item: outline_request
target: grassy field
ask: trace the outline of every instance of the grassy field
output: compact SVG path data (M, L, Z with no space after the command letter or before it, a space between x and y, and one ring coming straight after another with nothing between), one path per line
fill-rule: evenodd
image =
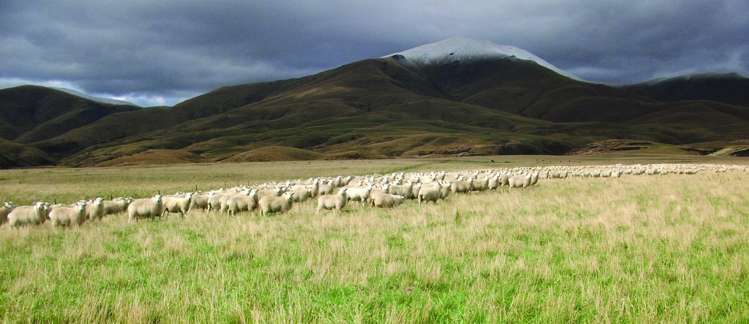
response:
M186 164L120 167L79 168L41 168L0 170L0 201L12 201L18 204L29 204L35 201L68 202L100 196L104 198L123 196L139 197L152 196L158 192L167 193L183 191L206 190L252 183L319 176L354 175L378 173L382 174L400 171L439 170L453 170L523 166L591 164L636 163L749 163L748 159L653 153L649 154L611 154L588 156L490 156L455 158L389 159L373 160L293 161L235 163Z
M497 322L692 322L696 321L743 322L749 315L749 174L729 173L688 176L625 177L620 179L574 179L542 181L539 186L524 190L455 195L439 205L421 205L411 202L390 211L350 205L344 213L315 215L313 202L296 205L289 213L265 218L249 213L234 217L201 214L128 224L123 214L64 231L45 226L15 230L0 227L0 317L3 321L160 322ZM496 157L453 160L417 160L306 162L222 165L194 165L123 169L46 169L3 171L2 194L8 197L35 196L45 181L26 183L19 174L38 176L60 186L38 194L65 199L107 187L140 196L154 190L188 189L197 182L206 186L232 184L233 174L250 182L270 179L422 169L454 169L525 164L559 164L570 157ZM603 157L574 158L566 163L599 163Z

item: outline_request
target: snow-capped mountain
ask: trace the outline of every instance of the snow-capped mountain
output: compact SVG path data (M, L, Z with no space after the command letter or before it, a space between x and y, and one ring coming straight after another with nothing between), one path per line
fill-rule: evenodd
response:
M506 45L499 45L490 41L482 40L477 40L461 37L455 37L424 45L383 56L383 58L399 55L407 62L417 65L442 64L458 61L465 61L478 59L497 58L507 59L508 58L532 61L563 76L577 80L582 80L573 74L560 69L541 58L523 49L514 46Z

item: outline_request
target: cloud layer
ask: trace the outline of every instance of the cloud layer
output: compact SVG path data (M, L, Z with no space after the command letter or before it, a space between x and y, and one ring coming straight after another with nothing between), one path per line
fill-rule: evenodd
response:
M378 56L454 36L484 39L525 48L555 65L589 80L619 84L684 73L715 71L749 72L749 3L745 0L634 0L630 1L580 0L395 1L387 0L377 2L342 0L316 1L215 1L165 0L156 2L143 0L121 1L84 0L54 1L3 0L0 6L0 86L20 83L63 84L90 94L131 100L144 105L169 104L223 85L285 78L307 74L365 58Z

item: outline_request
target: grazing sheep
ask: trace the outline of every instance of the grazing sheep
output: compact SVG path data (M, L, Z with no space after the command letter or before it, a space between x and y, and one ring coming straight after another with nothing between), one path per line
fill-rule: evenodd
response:
M49 213L49 218L53 226L62 226L81 225L87 220L88 209L85 202L78 202L77 204L70 206L62 206L60 205L52 206Z
M98 220L102 219L105 213L103 202L102 198L97 198L92 201L86 205L86 219L89 220L94 220L94 219Z
M126 211L128 206L132 202L132 198L115 198L115 199L104 201L103 204L104 214L109 215L121 213Z
M451 191L451 185L447 183L441 183L440 185L441 199L446 199L449 195Z
M296 185L292 187L291 186L290 192L294 192L294 202L302 202L312 197L313 195L313 188L306 185Z
M509 186L509 175L505 174L501 174L499 177L498 181L498 185L501 186Z
M327 183L318 183L318 190L317 194L319 195L330 194L332 193L335 187L333 184Z
M8 221L8 214L16 207L12 203L6 202L0 207L0 226Z
M470 184L471 190L476 191L484 191L488 189L489 189L489 179L487 178L474 178L470 180Z
M261 215L266 215L269 213L281 212L282 213L287 211L291 208L293 200L293 193L287 193L280 197L276 196L264 196L259 198L258 205L260 209Z
M194 209L199 209L204 211L209 209L209 199L215 194L212 192L208 192L206 193L202 192L193 194L188 212Z
M19 227L29 225L35 225L43 223L47 219L49 206L46 203L38 202L31 206L19 206L13 209L8 215L8 222L11 227Z
M163 197L162 201L163 207L162 215L168 213L179 213L182 218L189 210L193 193L187 193L185 194L180 194L168 196Z
M539 173L537 172L535 172L531 174L530 185L536 185L538 181L539 177Z
M339 212L343 208L344 208L348 199L347 192L347 188L343 188L336 194L323 195L318 198L318 203L316 212L320 212L321 209L334 209Z
M404 196L398 195L389 194L381 191L373 191L370 196L370 201L372 202L372 206L377 207L384 208L388 208L395 207L401 204L405 198Z
M500 181L500 177L496 175L489 178L488 179L487 185L487 189L491 190L495 190L501 185L499 179Z
M515 175L509 178L509 187L512 188L523 188L527 187L531 185L531 176L529 175Z
M372 186L370 185L365 187L351 187L347 188L346 194L349 200L354 201L359 201L363 203L367 201L372 190Z
M451 183L451 192L454 193L465 193L470 191L471 189L471 181L466 181L458 180Z
M140 218L149 218L158 217L162 215L164 207L162 197L161 195L157 195L151 198L137 199L132 202L128 207L128 218L130 222L135 221Z
M207 210L208 212L215 211L221 211L221 203L224 198L225 195L228 195L228 193L224 193L218 192L217 193L213 193L208 199L208 206Z
M440 199L442 199L442 186L438 183L431 183L422 185L417 195L417 198L420 205L423 202L428 202L430 201L436 203Z
M257 191L254 189L246 194L241 194L235 195L231 197L227 200L227 204L226 211L231 215L235 215L240 212L245 211L252 211L257 207L258 203Z
M411 198L415 198L414 194L413 193L413 183L409 183L406 185L393 185L389 186L387 193L395 195L399 195L409 199Z

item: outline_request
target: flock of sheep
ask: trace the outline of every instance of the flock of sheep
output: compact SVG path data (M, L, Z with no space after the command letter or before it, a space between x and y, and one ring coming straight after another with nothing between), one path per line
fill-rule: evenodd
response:
M126 213L130 221L146 218L160 217L171 212L185 216L193 210L234 215L238 213L258 210L261 215L286 212L295 204L317 197L317 212L324 210L341 211L349 201L355 201L375 207L390 208L400 205L405 199L416 199L419 203L436 202L446 199L449 195L477 191L497 190L501 187L514 188L524 188L536 185L539 179L561 179L571 177L617 177L633 175L694 174L701 172L725 172L731 170L747 171L747 167L734 165L704 164L646 164L624 165L618 164L605 166L561 166L527 167L449 172L429 172L397 173L382 175L320 177L303 180L264 183L252 187L246 186L202 192L179 193L165 196L159 194L153 197L140 199L118 198L107 200L97 198L68 205L39 202L29 206L19 206L6 202L0 208L0 226L7 222L12 227L36 225L48 222L55 226L80 225L87 221L99 220L105 216Z

